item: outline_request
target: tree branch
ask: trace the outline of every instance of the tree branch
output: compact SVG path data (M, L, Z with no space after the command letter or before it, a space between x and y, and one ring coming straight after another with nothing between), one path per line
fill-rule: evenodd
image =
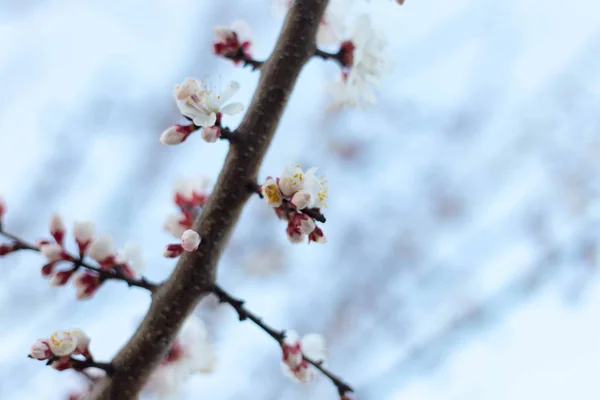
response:
M284 331L278 331L264 323L262 319L244 307L244 301L234 298L217 285L215 284L212 289L213 293L218 297L221 303L226 303L232 306L238 314L239 320L243 321L247 319L251 321L279 343L281 346L285 337ZM316 368L329 379L336 387L341 398L348 393L353 392L353 390L349 385L322 366L322 362L316 362L307 357L303 354L301 357Z
M115 373L99 382L90 396L90 400L126 400L135 399L154 369L158 366L183 323L203 297L210 292L215 279L216 265L233 229L250 194L244 182L255 182L259 168L277 128L282 113L302 67L314 53L316 32L329 0L296 0L289 10L282 31L272 54L262 67L258 87L242 123L235 132L240 139L232 142L222 170L208 202L193 227L203 239L197 251L183 254L170 278L155 291L149 311L133 336L112 361Z
M101 280L117 280L125 282L131 287L138 287L154 292L159 285L150 282L143 277L139 279L133 278L126 275L121 271L117 269L113 269L107 270L96 267L74 256L70 255L69 256L72 260L75 269L82 267L92 271L96 272ZM22 239L17 236L4 231L0 224L0 235L4 236L12 240L16 246L14 250L30 250L40 252L40 249L36 246Z

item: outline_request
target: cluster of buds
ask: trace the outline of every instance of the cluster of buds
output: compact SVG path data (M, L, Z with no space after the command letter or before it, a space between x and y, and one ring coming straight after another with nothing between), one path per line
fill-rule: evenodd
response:
M203 176L192 178L181 178L176 181L173 197L173 201L179 210L179 212L168 215L163 227L166 231L172 234L176 238L180 238L185 231L192 228L194 222L203 208L206 204L210 195L209 190L210 184L209 179Z
M84 332L79 329L72 329L67 331L55 331L49 338L37 339L31 347L29 357L38 360L48 361L48 365L58 370L63 370L73 368L73 361L72 356L82 355L87 361L93 359L89 349L90 338Z
M244 20L236 20L230 27L218 26L214 28L215 38L213 45L213 52L217 55L230 59L237 65L244 61L252 60L252 44L251 33L249 25Z
M176 396L182 387L182 383L192 375L198 373L208 373L213 370L216 359L213 347L209 340L207 328L202 320L195 316L190 316L183 325L177 337L173 342L169 351L159 366L154 372L145 390L151 395L157 395L161 398L181 398Z
M312 382L315 376L315 372L306 358L314 362L321 363L326 361L326 346L324 338L318 334L309 334L299 338L298 334L294 331L286 331L284 339L281 345L283 354L282 367L285 374L301 382L306 383Z
M201 239L199 235L196 231L190 229L183 232L180 243L171 244L167 245L162 255L167 258L175 258L180 256L184 251L191 252L196 251L201 243Z
M326 243L326 238L321 229L317 227L314 218L307 213L302 211L309 210L320 215L320 208L325 207L328 194L327 182L323 177L319 178L315 177L316 167L304 172L299 165L288 165L279 178L267 177L265 183L258 188L265 202L274 209L278 217L288 221L286 232L289 239L292 243L300 243L308 236L308 242Z
M89 222L75 222L73 230L74 237L78 248L78 256L76 257L69 253L65 247L66 228L62 218L57 214L53 214L50 220L49 229L53 240L43 239L38 241L37 245L40 251L46 258L48 262L41 268L42 277L48 277L50 286L64 286L72 277L76 292L76 297L81 300L90 298L100 286L102 282L101 271L114 272L129 278L134 278L141 273L144 266L140 247L128 242L121 253L114 252L113 239L107 235L94 239L94 231L93 224ZM91 270L81 262L86 255L95 260L99 266L99 270ZM56 270L57 265L65 262L70 263L72 267L65 270ZM80 271L83 266L84 271Z
M174 125L163 132L160 138L161 143L168 145L174 145L179 144L186 140L192 133L201 128L201 137L207 142L216 142L222 135L221 119L223 115L235 115L245 110L242 103L234 103L224 104L239 90L240 84L232 80L223 90L218 90L207 82L203 82L193 78L187 78L182 84L175 87L174 96L178 107L181 114L194 123L189 125Z

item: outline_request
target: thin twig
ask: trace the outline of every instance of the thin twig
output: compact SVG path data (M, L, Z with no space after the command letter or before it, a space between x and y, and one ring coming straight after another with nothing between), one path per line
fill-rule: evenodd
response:
M150 291L151 292L155 291L159 285L148 281L146 278L142 277L138 279L133 278L126 275L120 270L117 268L107 270L96 267L82 260L68 254L69 258L73 260L74 268L83 267L89 270L96 272L101 280L119 280L127 283L131 287L139 287ZM38 246L36 246L22 239L17 236L2 230L2 226L0 226L0 235L13 240L16 246L15 250L32 250L37 252L41 252Z
M243 67L250 66L253 72L263 67L264 61L259 61L247 56L244 52L242 48L239 48L236 54L227 54L223 56L231 61L238 62L243 62Z
M326 52L317 48L315 51L315 56L327 60L331 59L337 61L342 67L344 64L343 57L343 53L340 49L340 52L336 53L332 53Z
M285 332L276 330L265 323L261 318L244 307L244 301L233 297L219 286L215 284L212 287L212 291L218 298L221 303L226 303L233 307L237 313L240 321L250 320L280 344L282 346L285 338ZM341 397L348 393L353 392L352 388L340 378L324 368L322 362L317 362L307 357L303 353L302 358L315 367L335 385Z
M83 360L78 359L71 357L68 362L68 367L84 374L92 383L95 379L83 371L88 368L95 368L103 370L109 375L114 372L114 368L111 363L103 362L98 362L90 358ZM46 360L45 359L46 365L50 365L55 362L61 360L61 357L55 356L51 358ZM33 358L30 354L27 358Z

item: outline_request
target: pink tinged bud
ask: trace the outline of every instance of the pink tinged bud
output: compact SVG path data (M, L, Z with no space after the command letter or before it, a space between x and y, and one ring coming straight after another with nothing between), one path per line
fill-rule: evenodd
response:
M316 226L314 220L310 217L309 217L305 215L303 216L307 218L301 218L300 221L300 230L305 234L309 234L314 230Z
M3 197L0 197L0 223L1 223L3 218L6 213L7 209L7 206L5 201Z
M14 244L0 244L0 256L3 256L15 251L15 247Z
M54 238L58 244L62 245L65 234L66 229L63 221L59 214L55 213L50 218L49 226L49 230L51 234Z
M183 253L184 250L181 244L171 244L167 245L163 253L163 256L167 258L175 258L179 256Z
M221 128L216 126L212 126L210 127L203 127L201 131L201 137L207 142L212 143L216 142L219 138L221 133Z
M343 65L343 67L348 68L352 68L354 61L354 56L355 46L353 42L349 40L342 42L340 50L341 58Z
M76 338L76 352L85 355L89 355L89 344L91 340L89 336L87 336L81 329L75 328L70 330L71 334Z
M94 228L93 223L89 222L75 222L74 226L73 231L74 236L79 248L80 253L84 253L87 247L91 242L93 238L94 232Z
M69 270L65 271L59 271L52 274L49 281L49 285L52 286L61 286L66 284L73 274L73 270Z
M42 267L41 272L41 273L43 277L47 277L51 275L53 272L55 263L53 262L46 264Z
M309 244L310 242L323 243L321 244L327 243L327 239L321 229L317 227L315 227L315 228L309 235Z
M53 354L60 357L65 356L71 355L77 348L77 337L68 331L56 331L49 337L48 343Z
M306 190L300 190L294 194L291 199L291 203L293 207L299 210L301 210L307 207L311 200L312 196L310 192Z
M114 263L115 252L112 238L108 235L104 235L99 238L94 240L90 245L87 251L88 255L99 263L104 267L112 266Z
M50 262L54 262L65 259L63 250L62 246L56 243L51 243L49 244L45 244L40 247L40 250L43 256Z
M181 237L181 246L185 251L192 252L197 250L201 242L201 239L198 233L192 230L186 230Z
M181 125L175 125L170 127L163 132L160 137L160 142L165 145L176 145L184 142L195 129L194 125L183 126Z
M51 358L53 354L50 349L50 347L47 341L42 339L37 339L31 347L30 356L31 357L38 360L45 360Z
M288 238L289 239L291 243L299 243L303 242L305 238L305 234L300 231L296 228L295 228L290 224L288 224L286 231Z
M79 274L74 278L73 282L76 289L76 298L79 300L83 300L91 298L96 291L100 286L101 283L98 276L90 272L84 272Z

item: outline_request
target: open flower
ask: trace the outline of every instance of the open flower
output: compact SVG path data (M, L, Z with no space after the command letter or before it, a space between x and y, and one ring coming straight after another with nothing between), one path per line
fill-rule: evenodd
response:
M69 331L56 331L49 338L48 342L50 349L54 355L59 357L71 355L75 352L77 348L77 344L78 336Z
M261 192L265 201L269 206L274 207L278 207L282 204L283 198L282 194L279 189L277 182L274 178L268 177L265 182L261 187Z
M188 78L180 85L176 86L174 94L181 114L191 119L196 126L210 127L216 124L221 114L234 115L244 111L244 106L240 103L234 103L224 104L239 90L240 84L232 80L226 88L218 93L216 89L208 86L207 82L202 82L193 78Z
M312 381L314 377L314 372L310 365L304 358L305 357L315 362L325 362L327 353L325 340L320 334L310 334L306 335L300 339L298 335L295 331L286 331L284 340L282 344L283 357L282 366L285 373L289 376L304 383Z
M195 316L190 316L184 324L178 336L173 343L170 351L166 356L161 365L156 369L151 378L146 391L162 398L170 396L175 396L192 374L199 373L207 373L212 371L215 361L215 355L214 350L208 339L208 333L205 325L202 320Z

